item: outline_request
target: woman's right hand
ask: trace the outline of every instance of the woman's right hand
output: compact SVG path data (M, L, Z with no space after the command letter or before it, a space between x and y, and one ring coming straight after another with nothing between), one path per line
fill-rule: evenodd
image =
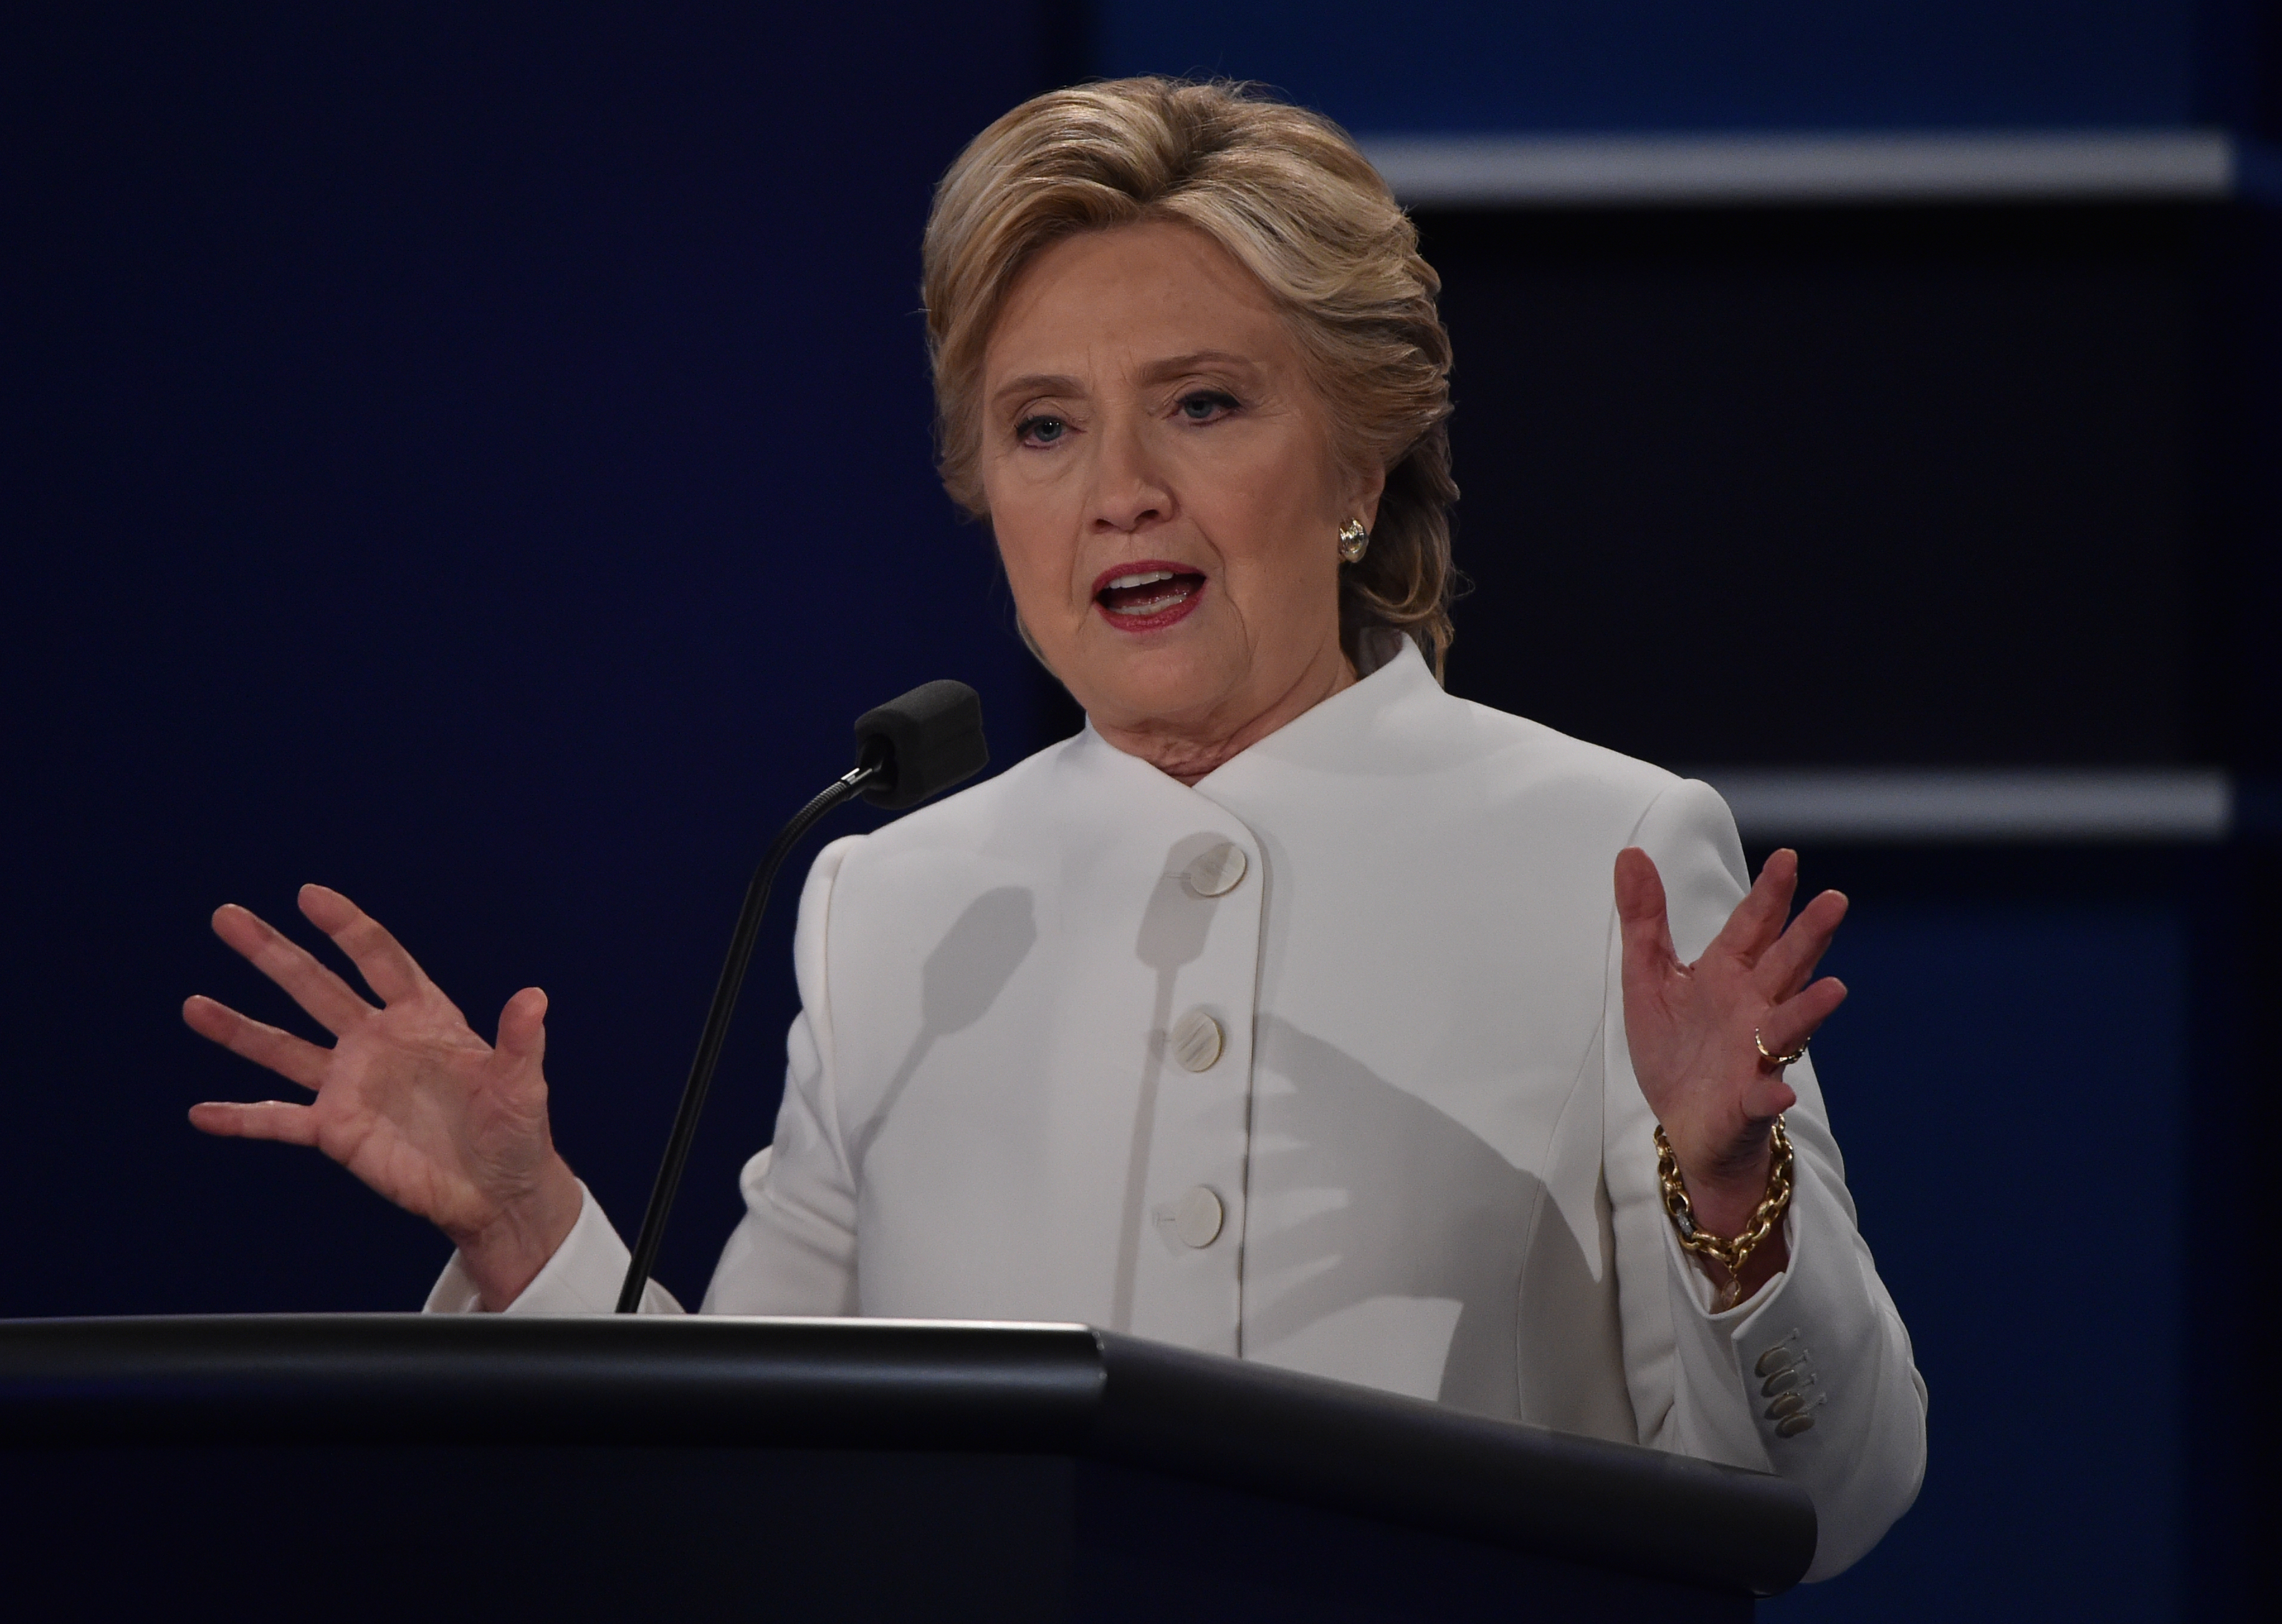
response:
M388 1200L435 1223L457 1247L487 1309L502 1309L521 1293L567 1236L580 1213L581 1188L550 1139L543 1070L545 993L534 987L516 993L501 1013L496 1046L485 1043L388 931L338 893L313 884L300 890L300 910L351 959L381 1003L377 1008L310 954L246 909L229 904L213 914L214 932L283 989L338 1040L326 1049L199 996L187 999L182 1015L194 1031L314 1092L312 1104L208 1102L191 1107L190 1123L207 1134L279 1140L318 1147Z

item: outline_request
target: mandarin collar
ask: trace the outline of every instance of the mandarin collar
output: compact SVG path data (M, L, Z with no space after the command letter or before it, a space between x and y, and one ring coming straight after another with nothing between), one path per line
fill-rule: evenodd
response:
M1427 690L1440 691L1419 649L1409 637L1397 633L1398 643L1370 672L1253 744L1191 786L1184 786L1150 764L1106 742L1088 719L1074 743L1098 765L1114 771L1126 763L1165 788L1197 794L1221 805L1215 789L1238 792L1261 769L1285 763L1335 763L1363 750L1393 710Z

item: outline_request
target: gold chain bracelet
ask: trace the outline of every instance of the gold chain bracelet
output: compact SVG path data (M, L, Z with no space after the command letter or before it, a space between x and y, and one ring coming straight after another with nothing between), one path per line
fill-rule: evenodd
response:
M1741 1301L1742 1273L1750 1256L1766 1240L1789 1205L1793 1186L1793 1152L1779 1115L1771 1130L1772 1159L1766 1190L1746 1231L1731 1239L1712 1234L1696 1224L1677 1160L1661 1123L1653 1133L1658 1158L1658 1177L1666 1210L1683 1248L1725 1266L1731 1277L1714 1299L1714 1312L1724 1311Z

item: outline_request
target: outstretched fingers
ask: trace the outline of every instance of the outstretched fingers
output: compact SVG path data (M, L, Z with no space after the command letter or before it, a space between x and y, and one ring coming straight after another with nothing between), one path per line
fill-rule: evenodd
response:
M1751 1123L1763 1125L1790 1109L1797 1103L1798 1096L1780 1068L1763 1068L1758 1075L1746 1084L1738 1101L1743 1115Z
M1803 1047L1847 997L1848 989L1835 977L1824 977L1768 1009L1758 1025L1759 1040L1769 1053L1786 1056Z
M1785 847L1771 854L1758 878L1710 946L1709 952L1731 954L1748 962L1757 962L1781 934L1797 887L1798 860L1795 851Z
M343 895L322 885L303 885L298 900L304 915L330 937L354 963L369 986L384 1005L414 996L429 983L423 971L393 936Z
M1849 908L1848 899L1843 893L1828 890L1813 897L1761 958L1756 968L1758 983L1771 999L1778 1002L1793 997L1806 983L1828 950Z
M316 1115L310 1107L278 1101L254 1102L206 1102L191 1107L188 1115L193 1127L212 1135L278 1141L307 1146L317 1144Z
M182 1006L184 1022L198 1034L314 1092L319 1088L330 1052L276 1028L253 1020L209 998L193 995Z
M1653 860L1639 847L1626 847L1617 855L1614 872L1615 897L1623 938L1623 965L1627 980L1642 976L1659 977L1676 967L1677 959L1669 929L1666 894Z
M372 1014L372 1008L344 980L252 912L232 903L217 909L212 921L214 933L290 995L301 1008L338 1037Z
M544 1020L549 1004L544 991L534 987L522 990L511 998L503 1008L499 1022L496 1051L517 1062L536 1064L543 1060L545 1043Z

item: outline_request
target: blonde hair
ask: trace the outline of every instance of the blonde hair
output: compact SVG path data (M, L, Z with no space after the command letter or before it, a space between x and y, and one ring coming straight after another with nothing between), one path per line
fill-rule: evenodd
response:
M948 492L970 515L988 516L980 480L982 359L1000 307L1021 271L1043 247L1078 232L1152 221L1176 221L1202 232L1253 273L1285 315L1334 422L1335 454L1350 467L1382 467L1386 479L1366 557L1340 570L1342 643L1359 663L1363 633L1385 626L1413 638L1440 676L1453 633L1448 612L1455 583L1448 509L1455 498L1447 435L1450 343L1434 307L1440 282L1418 253L1417 231L1376 171L1340 128L1323 116L1270 99L1247 85L1145 77L1093 83L1038 96L997 119L966 147L939 183L924 240L924 296L937 404L938 463Z

